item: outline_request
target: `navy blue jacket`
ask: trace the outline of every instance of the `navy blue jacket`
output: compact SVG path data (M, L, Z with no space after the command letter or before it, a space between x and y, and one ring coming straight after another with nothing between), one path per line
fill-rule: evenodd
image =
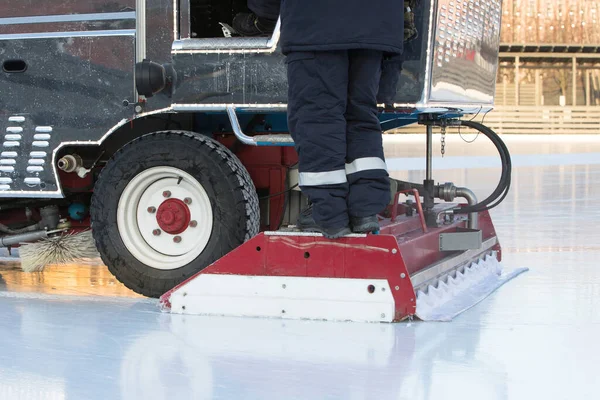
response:
M381 50L387 53L402 53L404 36L404 5L403 0L282 0L281 7L281 17L282 21L281 38L282 50L284 54L297 51L321 51L363 49Z

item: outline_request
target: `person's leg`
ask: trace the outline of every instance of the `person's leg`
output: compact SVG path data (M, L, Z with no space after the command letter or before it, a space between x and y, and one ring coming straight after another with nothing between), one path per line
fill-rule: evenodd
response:
M241 13L235 16L232 26L237 33L243 36L266 36L271 34L274 30L279 17L281 0L248 0L248 7L253 13Z
M398 54L399 55L384 55L384 59L382 63L382 71L377 98L377 103L382 104L387 108L392 108L396 98L403 65L403 56Z
M249 9L260 18L262 18L273 21L277 21L279 17L281 0L248 0L247 4Z
M347 203L353 231L358 232L369 232L378 228L377 214L383 211L390 202L390 187L383 149L381 128L378 113L376 100L380 82L383 57L383 52L371 50L351 50L349 54L350 65L349 72L348 102L345 116L347 124L347 163L346 167L349 190Z
M301 190L311 200L313 224L328 237L338 237L349 232L348 226L349 222L346 203L348 188L345 169L346 151L346 121L344 115L346 109L348 88L348 51L334 51L332 52L302 52L289 54L287 58L288 72L288 125L295 142L299 158L299 177ZM311 215L307 213L299 221L300 228L309 230L311 224L308 220Z

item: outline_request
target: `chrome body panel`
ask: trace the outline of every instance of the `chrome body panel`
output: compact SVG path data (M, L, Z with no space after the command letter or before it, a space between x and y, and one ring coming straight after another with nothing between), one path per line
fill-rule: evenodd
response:
M134 50L134 34L107 37L97 36L39 39L0 40L5 57L25 60L28 66L26 73L0 75L0 85L2 96L0 100L0 122L2 151L11 150L18 152L18 157L12 158L15 162L12 169L0 171L0 177L9 178L13 181L0 192L0 196L34 197L44 191L45 198L51 194L61 196L54 159L54 150L65 142L87 142L99 139L120 120L132 115L131 107L125 107L123 101L134 103L133 80ZM9 140L15 138L19 128L19 140Z
M63 197L56 166L56 155L66 145L97 146L135 115L133 107L137 100L134 87L134 65L142 57L149 57L160 62L169 62L171 44L176 38L174 7L178 0L89 0L84 2L72 0L40 0L34 8L30 2L7 2L0 6L0 64L13 60L24 61L27 70L19 73L4 70L0 71L0 143L2 151L0 158L0 197Z
M394 101L397 109L416 109L422 112L442 112L449 109L464 112L477 112L489 110L493 104L498 54L501 6L501 0L423 0L415 11L419 37L406 45L402 74ZM269 104L285 105L287 94L287 79L284 58L278 49L279 28L271 38L230 38L201 39L185 38L174 42L172 48L173 62L180 79L173 101L179 104L206 104L208 108L226 110L220 104L234 105L238 108L245 104L253 104L267 109Z
M197 39L192 37L190 0L41 0L35 8L28 2L6 2L0 6L0 64L13 60L26 62L26 70L19 73L0 71L0 141L2 153L0 157L0 197L63 197L55 165L57 152L66 145L97 146L130 120L150 114L171 113L218 113L226 117L228 107L239 113L241 119L253 114L285 114L287 98L287 77L285 59L278 48L279 28L271 38L237 39ZM422 0L415 13L420 36L406 45L403 68L394 103L403 116L382 115L387 122L404 118L403 125L416 121L418 113L454 110L460 113L473 113L489 109L493 103L497 63L501 0ZM141 112L136 114L132 107L138 101L134 86L134 64L144 58L160 63L171 63L177 74L176 86L173 92L159 94L147 100Z
M431 18L435 18L435 22L430 25L433 31L433 39L428 52L431 56L431 73L429 77L431 90L427 97L427 103L466 103L486 105L493 105L496 75L498 63L502 0L437 0L435 14L432 10Z
M69 15L96 14L99 13L115 13L133 11L135 10L135 0L88 0L84 1L72 0L36 0L35 2L29 1L3 1L0 7L0 15L4 18L14 18L43 17ZM32 7L33 3L38 7Z

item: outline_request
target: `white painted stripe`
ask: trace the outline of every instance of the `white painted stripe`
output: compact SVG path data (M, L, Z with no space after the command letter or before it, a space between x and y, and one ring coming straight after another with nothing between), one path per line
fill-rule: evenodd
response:
M0 154L0 157L11 158L17 157L19 153L10 151L5 151Z
M135 11L128 12L97 13L77 14L55 15L19 17L0 18L0 25L11 25L30 24L45 23L68 22L94 21L111 20L135 19Z
M49 134L35 134L34 136L34 140L41 140L45 141L50 139L51 137L51 135Z
M21 133L23 132L23 128L21 127L7 127L6 130L6 132L11 133Z
M41 179L39 178L25 178L24 180L25 184L30 185L37 185L41 183Z
M35 128L35 132L44 133L49 133L53 131L53 128L50 126L38 126Z
M5 140L10 141L20 141L22 138L21 134L6 134L5 136Z
M200 274L174 291L170 296L171 312L179 314L219 315L249 317L266 317L290 319L306 319L371 322L392 322L395 312L395 302L387 280L379 279L320 278L310 277L264 276L219 275L212 274ZM374 285L374 291L370 294L369 285Z
M49 146L49 142L45 141L34 141L32 144L33 147L47 147Z
M25 121L25 117L23 116L13 116L9 117L9 122L17 123L21 123Z
M14 159L0 159L0 165L16 165L16 160Z
M12 166L0 166L0 172L5 172L10 173L14 172L14 167Z
M26 170L27 170L28 173L41 172L45 169L44 168L40 166L28 166Z
M337 184L341 184L347 182L345 170L334 170L336 171L320 172L303 172L299 173L299 186L317 186Z
M358 172L372 170L383 170L387 171L387 166L384 160L377 157L367 157L354 160L352 163L346 164L346 174L350 175Z
M30 152L30 157L35 158L45 158L47 155L47 153L42 151L34 151Z

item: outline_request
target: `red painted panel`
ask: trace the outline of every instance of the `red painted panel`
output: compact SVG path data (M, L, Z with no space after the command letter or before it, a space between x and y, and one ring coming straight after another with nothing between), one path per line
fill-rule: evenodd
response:
M394 222L387 220L382 221L382 235L368 235L363 238L344 238L336 240L329 240L322 237L302 236L266 235L262 233L208 267L198 274L229 274L259 276L284 276L346 278L355 279L386 279L393 293L396 309L395 322L415 314L416 308L416 299L409 275L425 268L448 255L439 251L439 234L443 232L451 232L464 227L467 222L460 220L439 228L433 228L424 233L417 215L411 217L401 216ZM489 213L485 212L479 215L479 224L485 240L496 235ZM161 297L161 303L169 308L170 294L186 282Z
M344 238L337 240L328 240L321 237L291 236L266 236L262 233L255 238L225 256L204 270L199 274L229 274L257 276L341 277L355 279L384 279L388 280L396 305L396 320L400 320L414 314L416 305L414 291L395 238L390 235L369 235L365 238ZM168 307L171 293L185 284L185 282L161 297L161 303Z
M289 237L273 237L267 236L266 238L268 253L266 257L265 268L265 272L267 276L297 276L302 277L307 276L307 259L304 258L304 254L309 248L311 244L305 237L299 237L295 238Z
M439 251L439 233L452 232L458 228L462 228L466 227L466 221L459 221L452 224L437 228L430 229L427 233L423 233L417 230L402 234L396 236L406 264L408 271L412 274L440 260L448 255L448 253ZM482 231L482 236L484 241L496 235L491 219L488 212L483 212L479 214L479 227Z

